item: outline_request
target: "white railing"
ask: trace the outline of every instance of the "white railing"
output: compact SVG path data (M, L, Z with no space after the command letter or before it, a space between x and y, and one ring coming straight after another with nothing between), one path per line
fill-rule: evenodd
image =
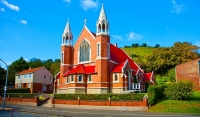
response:
M141 83L132 83L132 90L135 91L144 91L145 90L145 86L140 84Z

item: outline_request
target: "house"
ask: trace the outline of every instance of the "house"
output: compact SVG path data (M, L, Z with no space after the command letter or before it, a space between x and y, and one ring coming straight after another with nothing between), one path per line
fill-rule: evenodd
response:
M194 60L178 65L175 67L176 73L176 81L192 81L194 85L194 87L195 89L200 91L200 58Z
M117 44L114 45L110 43L109 26L109 22L106 16L103 5L102 6L99 17L96 24L96 33L91 32L86 25L86 20L83 28L74 45L72 44L73 40L73 35L71 30L69 21L68 20L66 26L62 35L61 54L61 58L60 71L56 76L56 80L54 81L54 85L55 93L88 93L92 94L113 93L120 93L138 91L145 91L145 84L150 85L155 84L155 80L153 72L149 73L145 73L124 51L117 47Z
M15 88L30 88L30 92L33 93L43 92L44 93L52 93L53 89L53 78L51 73L44 67L32 68L30 66L30 68L19 73L15 75Z

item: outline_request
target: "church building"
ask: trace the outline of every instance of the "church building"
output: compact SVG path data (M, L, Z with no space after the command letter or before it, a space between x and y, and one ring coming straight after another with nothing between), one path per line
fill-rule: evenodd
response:
M153 72L149 73L145 73L124 51L117 47L117 44L114 45L110 43L109 26L109 22L106 16L103 5L102 6L99 17L96 24L96 33L91 32L87 27L86 24L84 26L74 45L72 44L73 40L73 35L71 30L69 20L67 23L62 35L61 54L60 52L61 57L60 72L56 75L56 79L54 82L54 93L86 93L91 94L114 93L124 93L138 91L145 91L149 85L155 84L155 80Z

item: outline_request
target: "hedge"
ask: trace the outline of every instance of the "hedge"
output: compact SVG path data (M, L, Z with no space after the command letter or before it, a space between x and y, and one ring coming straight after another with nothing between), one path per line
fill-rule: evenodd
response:
M166 85L152 85L154 86L150 86L147 91L148 93L148 104L150 105L154 105L157 101L157 100L161 99L165 97L164 92L164 91L166 87Z
M109 96L111 100L116 101L125 101L123 100L130 101L135 100L139 101L143 100L143 98L145 94L143 93L139 94L54 94L55 99L60 99L73 100L77 100L79 96L79 99L84 100L100 100L104 101L108 100Z
M19 89L7 89L6 93L30 93L30 88L21 88ZM0 89L0 94L4 93L4 89Z
M9 96L10 97L14 97L18 98L22 96L24 98L35 98L36 94L24 93L7 93L7 98Z

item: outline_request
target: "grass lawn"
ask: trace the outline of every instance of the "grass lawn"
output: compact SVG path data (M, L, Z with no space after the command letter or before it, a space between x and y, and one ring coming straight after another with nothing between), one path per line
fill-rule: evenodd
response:
M152 54L153 50L155 50L155 48L147 47L139 47L135 48L120 48L123 50L131 57L132 54L135 54L139 56L137 57L133 57L132 59L137 62L140 61L141 61L140 59L142 59L142 61L143 61L146 62L147 61L146 58L147 56Z
M195 93L194 91L194 97L193 97L189 100L180 101L178 100L172 100L164 99L160 101L155 105L151 107L150 107L148 111L150 112L154 112L169 113L191 113L200 114L200 91L196 91Z

